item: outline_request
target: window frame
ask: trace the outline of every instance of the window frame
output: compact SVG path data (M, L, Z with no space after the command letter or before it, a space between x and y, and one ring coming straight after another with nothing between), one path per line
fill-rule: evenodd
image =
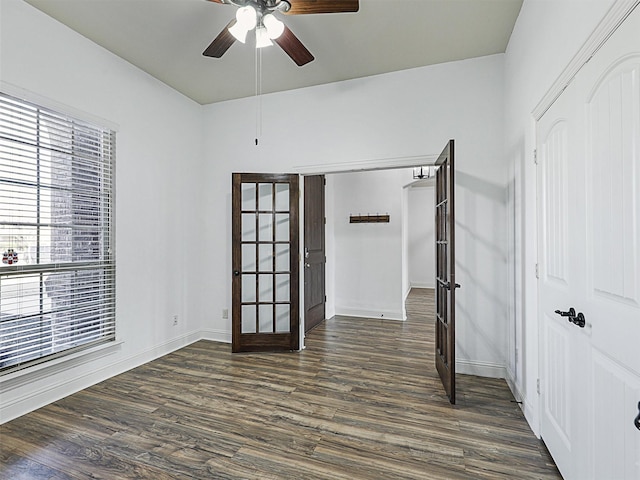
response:
M100 121L82 119L77 113L65 113L63 108L56 110L9 93L0 91L0 114L6 113L7 104L35 112L36 128L35 154L33 160L37 173L37 181L25 186L33 188L37 192L36 218L36 263L29 265L19 263L12 265L0 265L0 355L11 348L1 342L9 336L2 328L4 324L24 318L40 318L40 323L44 323L45 312L43 306L46 293L46 276L75 272L74 278L65 294L71 306L66 309L68 317L81 310L85 311L76 324L64 319L71 334L69 338L80 339L81 343L65 346L58 350L42 353L46 349L41 349L39 356L14 363L0 360L0 379L16 372L49 362L58 363L62 357L76 358L79 353L85 350L92 351L107 344L116 344L116 267L115 244L115 194L116 130ZM39 125L43 115L51 115L70 128L68 141L70 146L66 167L72 172L67 176L72 184L89 171L89 180L99 179L95 197L87 200L86 179L78 181L79 188L68 188L51 180L48 188L52 191L67 189L70 197L72 224L68 227L73 238L77 218L82 217L88 205L99 210L99 226L92 225L86 230L92 234L95 227L99 233L101 249L98 259L74 261L75 244L72 239L71 261L41 263L41 190L45 188L39 173L42 160L40 151L43 133ZM1 316L2 280L14 278L24 279L29 275L36 275L38 279L38 311L27 315ZM9 164L11 153L7 154L0 149L0 186L15 185L2 169ZM9 129L0 126L0 140L7 145L15 141ZM100 155L86 155L77 152L93 141ZM89 277L91 269L95 271L94 277L98 279L93 286L85 280L78 280L78 271ZM97 332L93 339L81 338L80 330L88 331L92 328ZM89 290L89 296L97 296L98 301L83 304ZM0 206L4 203L9 209L13 204L0 194ZM5 227L11 228L11 222L3 222L0 215L0 232ZM98 310L97 318L91 325L92 309ZM53 319L48 319L51 324L52 338L54 334ZM84 197L83 201L74 200L73 196ZM0 254L7 248L0 244ZM92 176L91 168L98 171ZM13 222L17 227L21 222Z

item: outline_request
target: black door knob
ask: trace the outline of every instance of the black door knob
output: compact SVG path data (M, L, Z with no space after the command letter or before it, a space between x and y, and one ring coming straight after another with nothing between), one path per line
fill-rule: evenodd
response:
M586 324L586 319L582 312L576 313L575 309L572 307L567 311L555 310L555 313L563 317L567 317L567 321L571 322L581 328L584 328Z
M555 310L555 313L563 317L569 317L569 319L573 318L576 316L576 312L574 308L572 307L567 311Z
M236 270L233 272L234 277L235 276L239 276L240 274L240 272Z
M639 412L634 421L634 424L637 429L640 430L640 402L638 402L638 410Z
M586 324L586 320L582 312L579 312L576 317L570 318L570 321L576 325L581 328L584 328Z

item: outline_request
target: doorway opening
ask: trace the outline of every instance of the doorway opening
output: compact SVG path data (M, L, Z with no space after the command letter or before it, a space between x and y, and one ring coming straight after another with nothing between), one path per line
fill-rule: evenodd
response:
M337 316L406 320L405 300L410 291L409 254L410 250L409 231L409 188L414 180L413 169L386 169L382 171L355 172L336 174L332 182L321 181L329 193L314 197L305 194L305 215L314 215L318 209L314 202L329 199L324 207L331 220L322 222L327 225L326 246L327 275L323 274L325 291L329 290L333 301L325 307L326 318ZM450 140L436 162L436 178L431 212L417 208L418 223L424 226L432 224L431 250L436 258L431 263L434 267L434 279L436 306L436 366L451 404L455 403L455 290L459 285L455 283L454 200L454 141ZM305 293L312 289L310 284L317 275L305 275ZM305 272L310 269L309 263L305 263ZM309 253L305 247L305 262Z

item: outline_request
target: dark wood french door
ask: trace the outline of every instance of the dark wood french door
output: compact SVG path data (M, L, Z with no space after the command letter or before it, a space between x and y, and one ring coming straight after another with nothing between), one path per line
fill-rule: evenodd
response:
M436 162L436 196L435 200L436 266L436 367L451 404L455 404L455 290L458 285L455 282L455 241L454 228L455 224L454 207L454 140L450 140Z
M325 175L304 176L304 273L305 333L325 320L325 267L326 263L325 242Z
M232 352L290 350L299 350L299 175L277 174L233 173L232 181Z

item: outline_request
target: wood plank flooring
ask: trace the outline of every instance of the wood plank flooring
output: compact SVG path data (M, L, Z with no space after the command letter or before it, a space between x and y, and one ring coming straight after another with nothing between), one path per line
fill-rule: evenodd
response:
M543 444L531 432L504 381L458 374L458 406L449 405L434 367L433 320L433 291L414 288L407 301L407 322L336 317L316 327L307 338L307 349L299 353L231 355L230 345L201 341L0 426L0 479L84 479L88 478L209 479L495 479L561 479Z

